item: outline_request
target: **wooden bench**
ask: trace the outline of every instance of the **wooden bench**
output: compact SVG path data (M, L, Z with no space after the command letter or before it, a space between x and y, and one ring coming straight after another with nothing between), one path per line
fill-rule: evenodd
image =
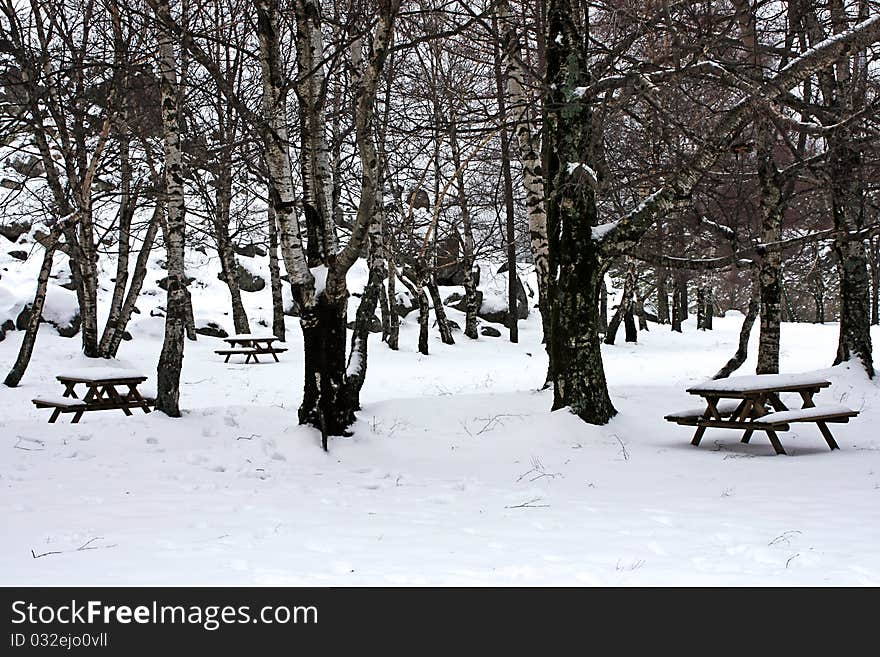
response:
M117 368L102 368L98 367L79 370L55 377L65 388L63 396L43 396L33 399L32 403L39 409L49 408L53 409L48 423L54 423L62 413L74 413L72 423L78 423L85 412L104 410L122 410L126 416L132 415L131 409L140 408L147 414L155 404L154 398L143 396L137 386L146 381L147 377ZM80 399L75 389L79 385L87 387L84 396Z
M225 355L224 363L228 363L231 355L246 355L245 364L252 362L259 363L258 356L267 354L273 356L275 362L280 362L276 354L287 352L287 348L273 347L268 348L246 347L239 347L237 348L231 348L215 350L216 355Z
M787 431L790 424L800 422L814 422L817 426L831 449L840 449L825 423L848 423L850 418L858 416L859 412L842 405L836 404L832 405L818 405L811 407L770 413L752 421L753 428L768 431ZM751 432L743 438L743 442L749 442Z
M812 397L832 383L813 373L797 374L767 374L737 377L708 381L688 389L688 393L703 397L707 405L702 409L697 408L668 414L664 418L680 425L698 427L691 443L698 447L707 428L725 428L743 431L742 442L748 443L755 430L764 431L777 454L786 454L775 432L789 430L789 425L798 422L815 422L831 450L839 449L826 423L846 423L859 412L839 404L815 405ZM794 393L800 395L803 405L801 409L789 409L780 398L780 393Z

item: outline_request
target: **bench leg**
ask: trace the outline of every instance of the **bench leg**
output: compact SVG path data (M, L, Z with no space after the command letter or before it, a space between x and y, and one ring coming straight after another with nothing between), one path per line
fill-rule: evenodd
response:
M786 453L775 431L771 429L765 429L766 432L771 443L775 450L776 454L786 455Z
M705 426L699 426L691 442L692 446L699 446L699 445L706 430Z
M227 354L225 358L224 363L228 363L229 362L230 356L232 354Z
M755 430L749 429L745 431L741 440L742 443L749 443L750 440Z
M71 424L75 424L79 422L83 415L83 411L79 411L74 414Z
M49 420L49 423L55 423L60 415L61 411L61 409L59 408L55 408L52 413Z
M831 450L840 449L838 445L832 435L827 425L824 421L818 421L817 425Z
M271 352L272 355L275 361L276 362L280 362L276 353L275 352Z

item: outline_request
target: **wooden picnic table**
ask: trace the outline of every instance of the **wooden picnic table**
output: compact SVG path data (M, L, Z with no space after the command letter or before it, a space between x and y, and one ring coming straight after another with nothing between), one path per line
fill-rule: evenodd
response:
M140 408L146 413L150 412L155 399L144 397L138 389L139 385L146 381L147 377L132 371L119 368L98 367L75 370L55 376L64 387L64 392L60 397L44 396L31 400L37 408L53 408L49 423L54 423L62 413L73 413L72 423L78 423L85 412L101 410L122 410L126 416L131 416L131 408ZM77 391L77 386L84 386L85 390L81 398Z
M816 374L804 373L800 374L768 374L732 377L705 382L687 389L688 393L704 398L705 406L665 415L665 419L683 425L697 427L691 443L698 447L707 428L726 428L744 431L741 441L748 444L755 430L765 431L777 454L786 454L776 431L788 431L790 424L798 422L815 422L831 450L839 449L827 423L846 423L859 412L839 404L816 405L812 397L825 388L831 386L831 382ZM801 409L791 409L782 401L781 393L794 393L800 396L802 404Z
M236 334L222 339L230 345L227 349L214 350L217 354L226 356L224 362L228 363L231 355L246 355L245 363L259 363L258 355L271 355L276 362L280 362L276 354L285 352L287 348L274 347L273 343L279 339L273 335Z

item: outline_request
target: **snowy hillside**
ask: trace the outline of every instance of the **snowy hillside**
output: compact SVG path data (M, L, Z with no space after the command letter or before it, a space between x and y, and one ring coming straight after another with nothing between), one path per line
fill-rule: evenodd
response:
M81 357L78 338L61 338L50 325L43 325L32 364L19 389L0 389L0 503L5 511L0 577L3 584L465 584L662 584L841 585L880 584L878 503L880 499L880 443L873 428L880 419L880 387L843 367L826 369L836 345L837 325L783 325L782 372L821 369L834 383L818 397L862 410L858 419L833 429L842 449L831 453L812 424L781 434L790 456L778 458L762 437L745 446L726 432L709 430L700 449L690 446L690 430L662 421L666 412L694 404L684 388L710 374L733 353L741 318L736 312L717 320L715 331L696 331L691 321L680 336L654 324L633 343L604 348L608 377L619 415L606 427L589 426L566 412L549 413L553 393L538 390L546 367L537 312L521 323L519 345L488 337L446 346L432 333L431 357L415 352L417 324L412 316L403 321L400 352L391 352L373 335L363 407L352 438L333 438L329 454L320 451L317 431L296 425L303 367L296 318L288 317L289 350L278 364L225 364L213 352L221 340L204 336L186 345L181 396L184 417L91 413L79 424L46 424L47 412L34 409L29 400L39 394L60 392L54 376L62 368L103 365ZM134 339L121 345L120 363L147 373L153 385L163 320L149 314L164 302L157 260L130 330ZM224 285L216 279L216 263L192 253L193 297L197 324L216 321L231 332ZM33 258L26 262L4 259L1 300L6 311L31 293ZM252 320L271 318L270 294L266 291L244 294ZM13 330L0 345L0 363L13 362L21 333ZM263 276L265 259L241 259ZM463 325L463 314L449 307L450 318ZM74 294L58 286L57 298Z

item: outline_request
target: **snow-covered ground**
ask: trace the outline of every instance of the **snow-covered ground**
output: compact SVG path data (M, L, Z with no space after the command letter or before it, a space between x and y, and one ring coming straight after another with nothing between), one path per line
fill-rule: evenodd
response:
M49 324L42 327L31 367L17 390L0 387L1 584L249 584L360 585L364 584L877 585L880 579L880 387L843 366L825 370L834 352L838 326L783 325L783 372L820 370L835 382L816 401L841 402L863 412L848 425L831 425L842 450L831 453L813 425L798 425L780 436L790 456L776 457L763 435L741 445L738 434L709 430L700 448L690 447L691 430L663 421L663 414L695 404L684 388L709 376L734 352L741 315L715 319L715 331L699 332L689 322L682 336L656 325L635 344L605 347L607 374L619 414L607 427L588 426L565 411L550 414L551 392L537 391L546 367L537 312L521 324L519 345L487 337L446 347L432 334L430 357L416 353L416 315L403 321L400 352L391 352L372 335L364 403L353 437L332 439L329 455L321 451L318 433L295 423L303 373L297 319L288 317L290 349L279 364L226 364L212 352L223 343L208 336L186 345L182 390L183 418L106 412L87 414L79 425L46 423L48 412L34 409L31 397L62 392L53 376L70 368L107 366L81 357L78 338L61 338ZM154 282L163 274L155 265L130 328L135 340L122 343L118 365L143 370L153 386L164 320L149 313L165 301ZM199 278L192 288L197 323L217 321L232 333L224 288L205 259L192 265ZM5 312L28 299L38 256L23 262L5 260L0 283ZM254 332L267 331L256 322L272 317L268 291L244 293ZM4 374L15 358L22 333L12 330L0 344L0 369ZM53 285L58 323L73 293ZM264 259L245 263L260 274ZM449 316L463 326L463 315L450 308ZM755 371L751 360L740 372Z
M662 421L663 413L693 404L684 387L709 375L733 350L739 316L716 320L716 330L675 335L659 326L640 336L642 343L605 348L608 375L619 416L606 427L587 426L566 412L548 413L551 393L535 391L545 369L536 314L523 324L519 346L489 337L448 347L433 339L429 358L415 353L415 321L405 325L399 354L373 343L363 407L353 438L332 440L329 455L321 452L317 432L295 424L302 369L295 320L290 320L292 348L279 364L227 365L212 353L220 340L206 337L187 345L183 383L184 417L93 413L78 424L46 424L47 412L36 411L28 400L39 393L60 391L52 377L59 369L91 364L78 354L78 342L43 329L31 370L18 390L0 390L0 504L3 510L0 579L1 584L438 584L707 585L880 584L880 443L874 427L880 418L880 388L841 367L825 370L835 383L818 397L846 403L863 411L851 424L833 426L842 450L831 453L812 424L781 435L790 457L777 457L762 436L743 446L731 432L709 431L700 449L689 446L690 430ZM836 339L836 326L784 325L783 371L802 371L825 367ZM143 337L124 344L120 363L153 373L160 340ZM12 332L0 346L0 362L11 363L21 334Z

